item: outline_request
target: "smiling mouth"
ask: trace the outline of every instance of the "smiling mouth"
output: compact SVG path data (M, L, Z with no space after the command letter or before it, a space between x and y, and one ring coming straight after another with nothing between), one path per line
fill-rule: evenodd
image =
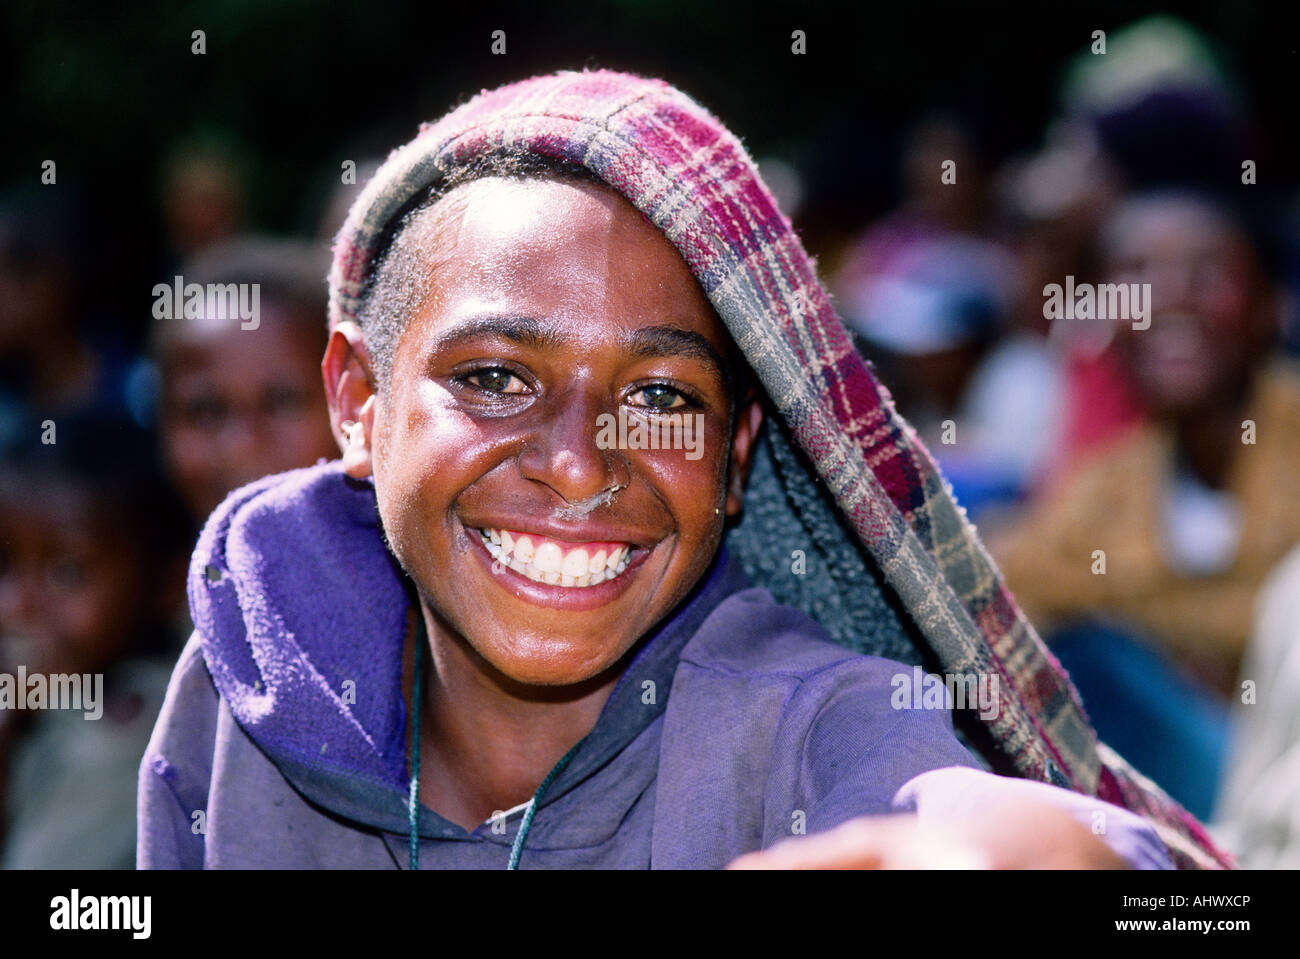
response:
M579 544L562 543L537 534L493 528L477 528L487 551L501 564L538 583L565 587L588 588L615 579L628 568L632 546L626 543L598 542Z

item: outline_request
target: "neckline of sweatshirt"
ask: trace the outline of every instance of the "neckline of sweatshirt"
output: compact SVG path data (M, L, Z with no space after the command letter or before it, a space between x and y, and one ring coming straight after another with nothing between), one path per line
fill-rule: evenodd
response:
M409 831L409 755L407 749L407 707L401 684L401 663L413 588L385 545L372 483L348 479L337 461L259 481L232 494L209 520L194 553L189 578L191 608L210 675L243 730L300 794L325 811L362 825L401 835ZM637 648L587 738L539 802L539 810L558 801L595 775L664 713L681 651L726 597L751 587L742 569L723 545L691 594ZM475 835L421 804L420 836L427 839L468 839Z

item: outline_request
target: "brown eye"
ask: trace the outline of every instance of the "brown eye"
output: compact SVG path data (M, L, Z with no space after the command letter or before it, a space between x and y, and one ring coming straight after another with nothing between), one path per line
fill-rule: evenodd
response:
M643 406L652 410L665 410L685 406L687 402L683 394L672 388L662 384L654 384L637 390L632 394L633 398L642 397L642 402L633 405Z
M86 580L86 570L82 564L70 558L61 558L52 564L47 572L50 584L58 590L65 592L70 592L80 588Z
M503 368L487 368L468 375L467 380L474 385L489 392L507 394L516 394L525 392L526 386L518 376Z

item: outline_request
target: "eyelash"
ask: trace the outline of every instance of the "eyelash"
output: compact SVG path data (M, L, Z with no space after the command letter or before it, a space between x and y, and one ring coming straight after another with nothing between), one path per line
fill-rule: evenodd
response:
M456 382L485 394L498 397L522 395L522 391L510 393L504 391L492 390L482 386L473 380L487 373L503 373L517 380L527 388L529 386L524 375L520 372L503 365L490 365L475 368L455 377Z
M659 389L672 393L681 398L683 402L681 406L665 407L656 407L645 405L637 407L655 413L679 413L687 410L700 408L704 405L699 399L688 391L669 382L655 381L636 386L629 395L634 396L649 390Z
M647 405L638 405L639 409L647 410L653 413L682 412L689 409L701 409L705 405L703 400L693 391L668 381L657 380L636 385L627 395L634 396L647 390L660 389L673 393L683 401L682 406L664 407L654 407ZM454 378L457 383L492 397L506 397L523 395L523 392L508 392L489 389L475 382L476 378L488 373L503 373L519 381L528 389L529 385L522 373L504 365L495 364L475 368L459 375Z

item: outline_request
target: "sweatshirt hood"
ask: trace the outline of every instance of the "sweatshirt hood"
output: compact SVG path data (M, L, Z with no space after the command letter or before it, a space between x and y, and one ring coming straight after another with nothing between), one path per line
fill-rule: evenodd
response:
M407 831L410 775L401 666L409 616L415 607L413 587L385 544L372 482L352 480L337 461L262 479L231 494L208 521L193 554L188 579L189 598L206 665L221 696L244 731L300 793L318 805L356 822L395 832ZM664 700L648 706L627 676L650 677L660 689L670 687L677 655L704 621L727 596L751 585L724 547L691 593L639 648L609 697L598 721L544 801L547 805L596 772L664 710ZM430 836L456 833L435 816L423 815L421 832Z
M373 485L348 478L337 461L260 480L232 493L207 522L193 554L188 579L190 606L206 663L219 692L242 727L300 791L313 800L330 793L326 806L372 826L406 821L405 788L408 781L401 677L403 642L411 602L404 576L383 542Z

